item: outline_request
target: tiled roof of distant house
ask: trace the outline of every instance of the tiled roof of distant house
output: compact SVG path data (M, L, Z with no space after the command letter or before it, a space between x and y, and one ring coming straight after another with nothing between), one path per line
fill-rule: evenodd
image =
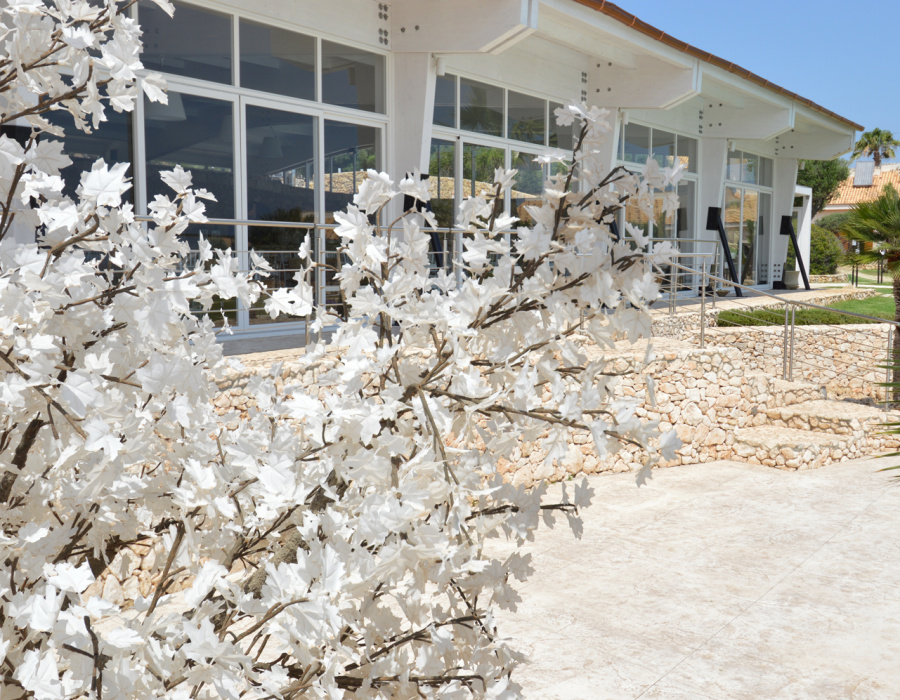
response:
M853 172L847 179L842 182L834 196L828 202L828 207L848 207L858 203L873 201L881 194L883 188L889 183L900 192L900 169L883 167L874 172L872 186L855 186Z

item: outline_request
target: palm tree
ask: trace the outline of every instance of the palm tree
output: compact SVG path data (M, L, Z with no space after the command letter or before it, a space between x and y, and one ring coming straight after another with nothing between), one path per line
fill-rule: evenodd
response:
M900 146L900 141L895 140L891 131L876 128L863 133L857 142L852 156L854 159L863 156L872 155L877 168L881 165L882 158L894 158L894 147Z
M900 195L892 185L888 184L876 200L869 202L862 202L853 206L846 221L844 229L852 240L877 243L871 251L862 250L858 255L860 262L872 262L884 258L886 268L893 278L894 316L895 322L900 323ZM900 334L895 330L891 363L893 367L893 384L900 386ZM895 389L893 398L896 400L898 394Z

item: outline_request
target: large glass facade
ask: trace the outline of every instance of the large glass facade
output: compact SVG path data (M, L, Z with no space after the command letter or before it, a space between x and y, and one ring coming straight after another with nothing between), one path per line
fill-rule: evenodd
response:
M217 11L177 3L174 20L151 4L141 6L139 12L147 49L143 57L146 67L163 72L169 85L169 105L145 102L140 127L143 131L142 193L138 203L142 208L158 194L170 194L159 178L159 171L179 165L192 172L194 186L207 188L218 200L206 204L209 217L232 220L230 224L192 225L185 234L193 247L201 233L217 247L234 251L241 265L248 265L251 249L268 261L274 272L258 279L266 291L293 286L301 262L295 251L307 239L319 266L313 280L318 300L335 306L334 275L340 264L335 236L314 225L334 223L331 213L348 205L370 168L380 168L385 116L385 55ZM229 307L223 310L231 324L244 329L272 321L263 310L265 295L254 308ZM103 143L108 152L131 150L130 138L125 131ZM302 320L280 317L279 323Z

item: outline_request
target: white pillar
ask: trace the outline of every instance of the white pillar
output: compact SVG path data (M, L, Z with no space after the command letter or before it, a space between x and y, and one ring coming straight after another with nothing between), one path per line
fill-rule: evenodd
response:
M789 237L780 235L781 221L783 216L792 216L798 166L798 159L776 158L774 162L773 227L773 235L770 240L770 261L774 269L782 268L786 260L789 241ZM807 262L809 250L807 245L806 251L800 251L805 256L803 262ZM776 271L772 281L779 280Z
M722 208L724 201L724 185L728 148L726 139L714 138L702 138L699 145L700 157L698 205L699 209L697 213L698 225L698 240L717 242L719 238L716 230L707 230L707 220L709 207ZM719 253L717 258L701 258L697 261L705 260L708 265L715 264L716 275L729 280L728 269L723 269L721 245L701 244L696 247L699 254Z
M810 275L811 222L811 211L812 189L808 187L796 186L794 195L802 197L802 206L799 214L796 234L798 239L798 245L807 274ZM796 270L800 270L798 261L795 265Z
M388 161L393 177L399 178L417 168L423 173L427 173L429 160L436 77L434 62L430 53L398 53L393 55L393 108L391 112L391 156Z

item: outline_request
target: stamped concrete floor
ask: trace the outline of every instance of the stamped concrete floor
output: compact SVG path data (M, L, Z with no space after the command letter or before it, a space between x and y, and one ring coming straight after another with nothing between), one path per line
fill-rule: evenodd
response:
M734 462L720 462L658 470L649 486L638 489L631 474L593 476L594 504L584 514L584 537L577 541L561 520L553 530L543 528L529 548L536 573L522 588L518 612L500 616L500 632L531 659L515 675L530 700L632 698L676 700L804 698L849 699L900 698L900 483L876 470L891 462L869 458L802 472L786 472Z

